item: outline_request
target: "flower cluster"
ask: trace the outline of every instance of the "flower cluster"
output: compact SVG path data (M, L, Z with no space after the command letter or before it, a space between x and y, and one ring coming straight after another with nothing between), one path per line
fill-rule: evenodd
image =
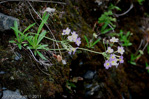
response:
M104 67L107 69L112 66L116 66L116 68L119 64L120 63L124 63L123 56L122 56L125 51L123 47L122 46L118 46L117 51L115 51L110 47L108 47L106 51L107 57L106 56L107 59L104 64ZM114 43L119 41L118 40L118 39L114 37L113 36L111 40L110 38L110 42ZM116 55L115 53L119 53L121 55Z
M68 27L64 30L63 31L62 35L68 35L67 39L68 39L69 42L76 42L74 43L78 46L80 46L81 42L81 38L77 36L79 35L74 31L71 32L71 31ZM69 52L67 53L71 54L73 52L74 55L76 51L76 50L78 47L75 48L71 47L70 49L69 47Z

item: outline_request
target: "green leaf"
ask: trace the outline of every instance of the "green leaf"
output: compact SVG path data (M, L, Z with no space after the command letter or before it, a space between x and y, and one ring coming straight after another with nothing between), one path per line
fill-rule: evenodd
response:
M33 36L29 36L28 35L27 40L30 45L33 45L33 39L32 41Z
M121 9L119 7L115 6L115 9L119 11L121 11Z
M43 31L42 32L39 36L38 38L37 45L38 45L45 36L47 32L45 30Z
M136 65L136 62L131 61L129 62L133 65Z
M112 31L112 28L108 28L110 29L107 29L101 32L103 34L104 34L110 31L111 29Z
M137 0L140 5L142 5L142 2L146 0Z
M71 90L71 87L76 88L76 85L74 83L67 81L66 84L69 88L70 87Z
M140 56L141 58L141 54L140 54L136 56L135 59L139 58Z
M14 21L14 27L10 27L13 28L14 31L17 38L18 38L18 31L17 33L18 29L18 25L17 21Z
M24 43L26 44L23 44L23 46L27 46L29 44Z
M10 43L16 43L16 41L12 40L10 41L8 42Z
M140 54L143 55L145 53L141 50L139 50Z
M48 49L46 47L49 45L40 45L36 48L39 49Z
M23 34L28 30L36 24L34 23L30 25L23 31Z
M37 35L38 34L41 32L41 31L44 25L48 19L49 18L49 14L45 16L43 16L42 21L38 29ZM45 12L45 14L46 14L46 13Z
M91 47L98 43L101 39L97 39L91 46Z
M35 57L37 55L37 51L35 49L34 53Z
M42 20L44 20L47 13L45 12L42 17Z
M119 34L117 33L112 33L108 34L112 37L115 36L119 36Z
M149 67L149 65L146 61L145 63L146 67Z
M76 85L72 83L69 83L70 86L74 88L76 88Z
M38 42L36 37L33 37L33 45L34 47L39 45L36 43Z
M11 27L14 31L16 34L15 34L18 39L19 35L20 33L23 37L24 35L22 32L18 30L13 27Z
M126 35L127 38L130 34L129 30Z
M131 56L131 61L134 61L136 59L132 53Z
M22 48L21 44L17 44L20 50L22 49Z
M38 51L37 50L38 55L44 60L48 60L42 55L44 54L42 54Z
M126 45L130 46L133 44L131 43L129 43Z
M89 42L87 37L85 35L84 37L86 41L88 46L89 46Z
M106 24L105 22L101 29L101 31L104 31L108 25L107 21Z

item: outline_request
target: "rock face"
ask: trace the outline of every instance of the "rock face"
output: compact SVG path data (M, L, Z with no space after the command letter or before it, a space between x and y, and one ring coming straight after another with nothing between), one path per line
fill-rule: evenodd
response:
M19 25L19 19L9 16L5 15L1 13L0 14L0 31L3 31L11 29L12 26L13 28L14 22L15 21L17 21Z
M3 92L3 95L2 99L27 99L27 98L21 95L20 94L19 90L14 91L8 90L7 90Z

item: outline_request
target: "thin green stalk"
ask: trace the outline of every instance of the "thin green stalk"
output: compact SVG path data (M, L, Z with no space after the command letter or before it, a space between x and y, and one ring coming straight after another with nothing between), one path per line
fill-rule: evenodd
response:
M78 49L91 52L98 54L102 54L102 52L98 52L91 50L82 48L78 48Z
M57 42L61 42L63 41L59 41L49 38L50 37L45 37L46 39Z

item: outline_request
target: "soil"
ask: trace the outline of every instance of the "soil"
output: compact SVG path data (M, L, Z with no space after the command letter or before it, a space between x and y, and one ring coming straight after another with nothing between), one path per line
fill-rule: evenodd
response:
M102 55L100 55L84 51L77 52L75 55L71 56L67 54L67 51L62 53L63 57L67 60L67 65L65 65L60 62L58 62L56 58L51 56L50 61L52 65L46 72L45 68L36 62L28 50L26 49L19 50L17 46L8 42L15 38L14 32L10 30L4 32L0 32L0 71L5 71L5 74L0 74L0 84L8 89L13 90L20 89L22 95L41 95L43 99L46 98L64 98L81 99L85 98L114 99L147 99L149 90L149 74L146 68L146 62L149 63L149 54L147 49L144 50L144 54L134 61L138 64L137 65L133 65L129 63L131 55L136 53L142 41L141 49L143 49L145 45L148 41L146 40L149 38L147 29L149 28L148 10L149 3L147 0L140 6L137 1L125 0L121 1L117 4L123 11L114 11L114 13L121 13L127 10L132 2L134 5L133 9L125 15L117 18L117 22L115 23L117 27L115 31L118 33L122 29L126 34L128 30L129 31L134 34L130 37L130 41L132 44L132 46L125 47L124 62L117 67L113 67L107 70L103 67L104 59ZM106 9L105 4L107 7L112 1L107 0L100 6L92 0L65 0L65 4L52 3L48 3L30 2L37 12L42 15L42 11L47 7L55 8L58 10L52 15L48 21L48 25L50 28L56 39L61 40L63 39L61 35L62 30L68 27L77 32L82 39L81 47L85 47L86 43L84 39L84 35L89 36L87 37L92 38L92 34L97 31L93 29L95 24L100 16ZM30 24L34 23L39 24L41 19L37 16L27 2L7 2L0 4L0 12L10 16L17 17L20 21L20 29L23 30ZM99 89L94 92L93 95L87 95L85 94L93 88L87 89L85 86L87 84L99 85ZM95 76L92 80L83 79L84 75L88 70L97 71ZM101 42L95 46L92 50L99 51L105 51L102 42ZM42 42L47 44L53 49L53 42L49 42L47 39ZM69 81L77 87L72 87L72 85L70 90L67 85ZM30 31L35 32L38 28L38 24ZM82 80L78 80L74 83L73 79L78 77ZM52 37L50 31L46 36L48 37ZM17 54L21 55L18 60L16 60ZM54 54L59 55L59 52L55 52ZM49 76L42 72L43 71L49 74ZM46 25L43 29L47 30ZM57 0L63 2L63 0ZM116 2L112 2L113 3L116 4Z

